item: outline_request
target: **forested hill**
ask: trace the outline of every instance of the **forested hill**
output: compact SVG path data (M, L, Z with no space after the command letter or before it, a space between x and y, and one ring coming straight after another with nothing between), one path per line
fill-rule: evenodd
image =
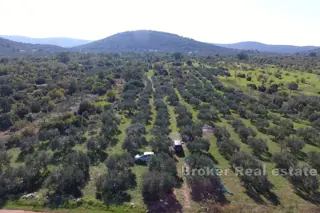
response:
M66 49L59 46L42 44L33 44L18 42L13 41L6 39L0 37L0 55L13 55L27 53L50 53L61 52L66 51Z
M165 52L169 53L176 52L180 52L187 53L191 52L195 53L224 54L233 54L237 51L234 50L205 43L201 42L191 39L168 33L155 31L140 30L138 31L130 31L116 34L106 38L83 45L77 46L72 49L76 51L91 52Z
M317 48L319 47L313 46L303 46L283 45L273 45L261 43L259 42L248 41L246 42L241 42L230 44L214 44L222 47L229 48L243 50L257 50L263 52L286 53L293 53L309 51Z

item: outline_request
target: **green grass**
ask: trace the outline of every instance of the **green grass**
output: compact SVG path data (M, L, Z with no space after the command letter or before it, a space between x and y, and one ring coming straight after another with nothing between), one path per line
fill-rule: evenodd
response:
M227 196L227 199L231 202L235 202L248 203L252 202L250 197L245 194L245 189L243 188L241 183L238 177L232 171L227 160L221 155L216 144L216 138L213 136L208 137L208 138L210 142L210 148L209 152L215 159L218 163L218 167L223 170L228 170L228 171L225 175L221 176L222 183L224 184L226 188L232 192L234 194L231 196ZM229 127L223 122L223 123L218 124L216 125L223 126L227 128ZM231 137L234 139L235 137L236 136Z
M303 206L313 206L311 204L295 194L292 185L283 177L272 175L272 170L276 166L271 162L261 162L267 166L267 172L269 180L274 186L273 190L277 195L282 205L286 208L293 205L300 204ZM231 206L246 204L250 204L255 205L255 202L245 193L245 189L241 185L240 180L232 174L233 175L227 175L222 177L222 180L226 187L235 194L227 199L231 201ZM247 88L248 83L254 83L258 85L255 75L258 75L258 71L252 74L253 80L249 82L245 79L235 78L235 71L231 71L232 77L219 77L221 81L225 84L225 86L237 88L242 90L249 95L257 98L260 95L258 91L252 91ZM280 145L271 140L269 136L258 131L254 125L248 120L240 118L237 114L233 114L233 116L243 121L245 125L250 127L257 132L257 137L261 138L266 140L271 154L278 152L280 152ZM232 127L225 119L221 119L221 122L217 123L218 126L223 126L231 133L231 138L239 144L242 151L252 153L252 149L246 144L241 141L238 134L234 131ZM209 151L218 162L218 166L223 169L229 168L228 162L219 152L216 146L216 138L212 136L209 138L211 146ZM308 122L299 121L294 123L294 128L301 128L309 125ZM320 149L310 145L306 145L303 151L318 150ZM292 82L292 78L285 78L283 74L285 84ZM266 198L262 198L267 204L272 205ZM287 90L285 86L283 90ZM247 71L242 73L248 73ZM282 210L278 211L282 213Z
M275 169L275 165L271 162L268 162L262 161L263 164L266 164L267 168L267 170L268 178L273 185L274 185L274 189L273 190L277 195L282 205L288 206L294 203L298 203L302 205L310 205L309 203L294 193L294 190L292 186L288 181L288 180L280 176L276 176L272 175L272 170ZM235 117L242 120L243 121L245 125L250 127L255 131L257 132L257 138L261 138L266 140L269 148L269 152L272 154L277 153L275 152L280 152L280 145L270 140L269 136L266 135L258 131L254 125L252 125L250 121L245 119L240 118L238 115L232 115Z
M111 105L112 104L106 101L98 101L93 103L94 105L103 109L103 107L107 105Z
M119 129L121 133L117 136L118 141L116 145L112 147L108 148L108 151L107 149L108 154L119 154L125 152L122 148L122 145L126 137L126 129L130 126L131 122L131 119L127 118L123 113L120 117L121 117L121 122L117 129Z
M90 199L95 199L96 188L95 183L96 183L96 179L100 176L106 173L107 171L107 169L104 163L100 163L96 166L91 166L90 169L90 175L91 179L82 191L85 198Z
M113 205L108 207L101 201L93 199L84 199L80 202L72 201L68 201L70 202L64 204L62 208L45 208L43 202L35 200L20 200L14 201L10 201L6 202L4 206L1 207L4 209L12 209L16 210L18 209L38 212L72 213L88 213L86 212L95 213L121 213L126 212L130 213L132 212L143 213L147 210L143 207L136 206L136 208L131 208L131 206L127 204L119 206L115 206Z
M142 177L148 166L136 165L132 168L132 172L136 175L137 186L133 189L128 191L131 197L131 201L120 206L110 206L109 208L101 201L95 200L95 182L98 176L107 173L107 168L102 162L97 165L90 167L90 180L83 190L83 201L81 207L76 201L71 201L60 209L45 209L40 201L28 201L24 200L12 201L7 202L3 207L7 209L21 209L37 211L56 212L91 212L95 213L106 212L146 212L146 207L143 200L141 189L142 187ZM265 70L243 71L237 71L230 69L231 77L219 77L221 81L225 86L237 88L242 90L246 93L253 97L259 97L260 92L250 90L247 86L248 83L253 83L258 86L262 83L257 81L258 74L270 76L266 86L270 85L269 80L273 79L275 83L283 82L285 86L279 90L290 92L287 88L287 84L303 77L308 82L304 84L299 83L299 91L290 93L290 95L317 95L320 90L319 78L314 74L305 73L294 71L290 72L286 71L282 71L282 79L277 79L273 74L278 70L270 66L266 66ZM296 195L291 184L284 177L274 176L270 172L276 167L272 162L260 161L267 166L268 178L274 186L273 190L279 198L282 206L277 208L277 212L297 212L299 211L283 210L280 208L288 208L296 205L310 207L314 206ZM233 196L226 195L230 203L227 208L239 205L251 205L260 208L275 208L266 198L261 198L268 204L264 206L256 204L247 194L239 178L230 170L229 172L221 177L222 181L226 188L233 192ZM174 192L178 200L183 207L183 212L201 212L202 205L191 200L189 208L186 200L185 193L186 180L182 173L182 168L184 164L183 157L176 157L178 174L183 180L181 187L175 188ZM126 136L126 129L130 126L131 122L123 113L118 116L122 120L118 128L121 132L117 137L118 141L116 145L107 149L108 154L117 154L127 152L121 148ZM221 155L216 144L216 139L213 135L206 138L210 141L210 148L209 152L215 159L218 163L218 168L225 169L231 168L226 158ZM257 137L266 140L271 154L280 152L280 145L271 140L269 136L258 131L254 125L248 120L240 118L236 113L231 115L243 121L245 125L250 127L257 132ZM221 117L221 121L216 123L216 125L225 127L231 135L231 139L237 142L240 146L242 151L252 153L252 149L246 144L241 141L238 134L234 130L227 120ZM175 106L168 106L168 110L170 117L170 135L171 139L177 139L180 135L176 119ZM153 128L157 112L154 105L154 96L150 97L151 113L151 122L146 127L147 134L145 136L147 141L150 141L153 137L150 131ZM197 121L198 110L196 110L182 98L178 90L175 88L177 94L181 103L185 105L190 113L192 113L193 121ZM23 162L15 162L18 156L20 151L17 147L9 150L12 157L13 166L23 165ZM96 106L103 107L108 104L106 95L99 97L95 104ZM252 81L250 82L245 79L234 77L238 73L248 73L252 73ZM297 120L294 124L294 129L310 126L310 122ZM304 147L303 152L315 151L320 152L320 148L308 144ZM151 82L154 74L154 70L149 70L145 74ZM74 147L75 150L86 151L86 144L82 144ZM146 146L139 151L149 151L151 146ZM121 95L121 90L115 90L118 99ZM134 203L137 207L132 210L129 203ZM194 62L192 66L197 67L200 66L199 62ZM186 156L189 154L188 148L184 145ZM204 64L205 67L212 68L213 66ZM276 114L281 117L280 114L270 112L270 114ZM183 67L189 67L185 63ZM191 66L189 72L198 72L196 71L191 71ZM236 209L238 212L242 209ZM166 97L162 100L166 101Z
M168 109L170 117L170 125L169 127L172 133L179 132L179 128L177 126L176 122L176 118L174 110L174 107L173 106L169 106L168 104Z
M196 120L198 115L198 111L196 110L188 103L181 97L181 95L177 89L175 87L175 91L178 96L180 103L184 104L187 108L188 111L191 112L193 120L194 121Z
M319 96L318 92L320 91L319 76L315 74L296 71L292 70L293 71L282 71L282 77L280 80L273 75L277 72L277 69L270 67L272 66L268 66L263 70L244 71L234 70L230 70L231 77L218 76L221 81L225 86L242 89L244 92L249 93L253 96L257 97L260 93L256 91L251 91L247 86L247 84L252 83L258 86L262 84L257 78L261 74L268 77L268 81L264 85L269 86L274 83L279 84L283 82L284 86L279 88L279 91L286 91L292 95L300 95ZM299 79L299 84L298 82L299 87L298 91L290 92L288 89L288 84L297 81L295 80ZM240 78L235 76L240 73L245 74L251 73L252 81L247 81L246 78ZM302 83L301 80L303 77L306 81L306 83ZM270 84L270 80L273 80L274 82Z
M157 114L157 112L155 108L154 101L154 95L153 93L150 99L149 98L149 103L151 107L151 119L150 124L146 126L146 132L147 130L146 139L147 141L151 141L149 140L153 137L150 131L153 128ZM153 70L149 70L147 73L147 76L150 81L151 81L153 89L154 90L152 79L153 74L154 72Z
M137 185L134 189L130 190L128 190L129 195L131 196L131 200L130 203L134 203L136 205L140 207L144 207L145 206L143 202L142 191L142 177L144 174L148 169L147 165L136 165L132 168L132 172L136 175L136 179Z
M174 194L175 194L178 201L183 207L183 211L186 212L195 212L196 210L201 208L199 204L195 202L191 199L191 195L189 195L189 199L187 198L185 194L189 194L191 189L187 186L186 179L184 175L183 177L182 170L182 169L184 165L184 157L180 157L175 155L177 171L178 172L178 176L182 179L182 183L180 187L176 187L174 190ZM179 132L180 130L177 126L177 124L175 111L174 106L172 106L168 105L168 109L170 117L170 131L171 129L170 137L172 140L181 139L181 136ZM188 150L186 145L183 145L185 156L189 156L189 150Z
M143 201L142 192L142 177L147 170L149 168L145 165L136 165L132 168L132 172L136 175L137 186L133 189L128 191L129 195L131 196L131 200L130 203L133 203L138 206L145 206ZM145 137L148 142L153 138L153 136L150 131L154 126L155 121L157 113L157 112L154 105L154 96L153 93L150 99L149 98L151 109L151 119L150 124L146 126L146 133ZM149 145L140 149L141 152L147 151L151 151L151 147ZM153 70L148 70L150 71L146 74L150 81L152 82L151 78L153 74Z

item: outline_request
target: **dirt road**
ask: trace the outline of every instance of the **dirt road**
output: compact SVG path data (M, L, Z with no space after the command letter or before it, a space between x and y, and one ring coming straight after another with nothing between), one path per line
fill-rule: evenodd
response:
M1 210L0 208L0 213L41 213L39 212L26 211L22 210Z

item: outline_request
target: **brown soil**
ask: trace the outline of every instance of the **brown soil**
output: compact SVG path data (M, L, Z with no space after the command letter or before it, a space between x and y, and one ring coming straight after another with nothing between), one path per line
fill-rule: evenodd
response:
M0 208L0 213L41 213L39 212L26 211L22 210L1 210Z

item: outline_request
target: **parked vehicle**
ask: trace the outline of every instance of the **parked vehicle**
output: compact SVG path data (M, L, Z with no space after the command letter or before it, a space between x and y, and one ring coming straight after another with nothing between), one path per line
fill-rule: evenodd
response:
M174 149L174 150L176 153L183 152L182 142L183 143L181 140L175 140L173 141Z
M137 154L135 157L135 161L138 162L147 162L152 155L154 155L154 152L145 152L142 154Z

